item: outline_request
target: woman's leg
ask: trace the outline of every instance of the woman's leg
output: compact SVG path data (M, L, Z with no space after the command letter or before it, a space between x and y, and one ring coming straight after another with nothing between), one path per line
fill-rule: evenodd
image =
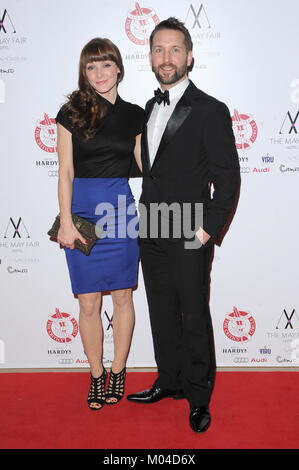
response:
M79 321L79 329L84 349L90 365L90 370L93 377L98 378L103 372L102 358L103 350L103 330L100 312L101 302L101 293L97 293L79 294L78 296L80 308Z
M111 369L116 373L120 372L125 367L130 348L135 320L135 314L132 296L132 288L117 290L111 292L114 310L113 313L113 329L114 351L114 358ZM107 402L113 402L118 401L114 398L108 398Z

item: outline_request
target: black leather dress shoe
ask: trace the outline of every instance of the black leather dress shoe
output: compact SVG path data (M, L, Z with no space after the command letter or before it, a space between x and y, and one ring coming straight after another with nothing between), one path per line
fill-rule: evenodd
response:
M172 397L174 399L181 399L185 398L182 390L177 390L163 389L153 385L151 388L137 393L128 395L127 400L138 403L154 403L159 401L164 398Z
M208 428L210 424L211 420L211 415L208 406L200 406L198 407L190 407L190 425L193 431L198 432L196 433L201 433L205 432Z

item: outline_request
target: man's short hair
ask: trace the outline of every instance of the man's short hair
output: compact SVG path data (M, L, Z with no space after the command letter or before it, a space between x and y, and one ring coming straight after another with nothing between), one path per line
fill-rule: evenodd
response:
M182 32L184 36L184 41L186 48L186 52L192 51L193 47L193 43L191 37L191 36L188 30L185 26L183 22L179 21L177 18L173 17L169 17L168 19L164 20L157 25L152 32L150 36L150 50L152 50L153 42L155 34L160 31L166 29L176 30ZM194 63L194 58L193 58L191 63L189 67L188 66L188 71L191 71L193 67Z

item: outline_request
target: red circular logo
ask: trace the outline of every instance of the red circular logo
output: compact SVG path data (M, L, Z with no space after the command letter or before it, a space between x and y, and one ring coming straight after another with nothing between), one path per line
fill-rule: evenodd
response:
M64 312L60 312L58 308L56 308L56 313L50 316L47 323L46 328L49 335L52 339L60 343L67 343L72 342L75 338L78 332L78 326L77 322L74 317L69 314Z
M132 42L138 45L148 45L151 32L158 23L159 25L159 19L154 10L150 8L146 8L140 7L139 3L136 1L135 9L130 11L128 13L125 25L125 30L128 37Z
M55 119L51 118L45 113L44 115L44 119L38 122L35 131L35 140L38 146L43 150L50 153L57 153L57 129Z
M234 110L234 114L232 117L232 121L233 129L235 137L236 145L237 149L246 150L251 148L257 137L258 130L257 125L251 115L247 114L241 114L236 110Z
M234 306L233 312L227 315L224 321L223 325L223 329L225 334L230 340L238 342L245 342L251 339L255 331L256 327L256 323L251 314L244 311L239 310Z

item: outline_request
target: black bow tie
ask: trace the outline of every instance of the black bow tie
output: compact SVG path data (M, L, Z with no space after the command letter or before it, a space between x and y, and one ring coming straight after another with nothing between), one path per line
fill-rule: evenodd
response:
M155 99L159 106L163 101L165 107L165 104L170 105L169 95L169 91L167 90L165 90L163 94L159 87L158 89L154 91Z

